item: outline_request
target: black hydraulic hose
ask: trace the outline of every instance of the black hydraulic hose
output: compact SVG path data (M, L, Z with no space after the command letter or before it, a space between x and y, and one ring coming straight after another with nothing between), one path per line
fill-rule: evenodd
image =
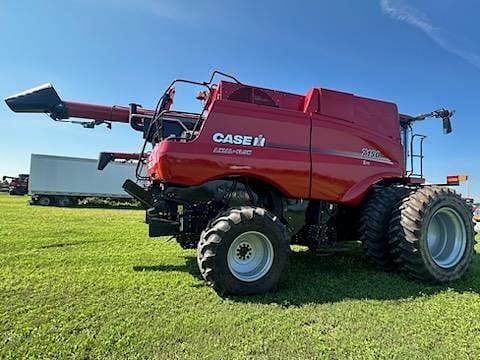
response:
M136 176L137 180L149 180L148 176L142 176L141 173L141 168L143 164L143 162L145 151L151 131L153 127L154 121L155 118L153 118L149 125L142 148L141 152L140 152L138 161L136 169Z

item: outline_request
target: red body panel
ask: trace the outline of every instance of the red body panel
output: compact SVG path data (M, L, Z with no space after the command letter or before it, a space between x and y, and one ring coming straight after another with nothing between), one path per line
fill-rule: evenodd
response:
M209 102L208 114L196 139L189 142L165 140L155 146L148 160L147 170L151 179L179 185L198 185L207 181L232 176L250 176L263 180L275 186L287 197L332 201L354 205L359 203L368 189L376 182L386 179L395 179L404 177L403 149L400 140L399 115L395 104L357 97L353 95L324 89L313 88L304 96L225 82L221 82L214 94L214 99ZM263 135L266 139L265 147L216 143L213 135L219 132L223 134L236 134L253 137Z
M319 88L318 93L319 109L312 113L312 132L311 145L312 167L312 189L310 197L314 199L327 199L344 203L355 204L359 202L371 185L384 179L401 178L404 174L403 148L401 144L397 109L395 104L357 97L349 94ZM374 156L369 156L374 149Z
M286 194L292 197L305 198L309 197L310 179L310 162L308 144L310 125L310 117L302 113L230 101L218 100L214 105L197 138L190 142L163 141L155 147L150 156L148 170L150 178L180 185L197 185L209 180L238 175L245 175L259 178L270 183ZM265 147L250 147L216 143L212 141L213 134L218 132L251 135L271 134ZM219 149L251 150L251 155L242 155L218 153ZM278 131L280 121L282 131Z
M140 158L141 154L137 153L132 153L114 152L101 152L103 153L111 155L114 159L123 160L137 160Z

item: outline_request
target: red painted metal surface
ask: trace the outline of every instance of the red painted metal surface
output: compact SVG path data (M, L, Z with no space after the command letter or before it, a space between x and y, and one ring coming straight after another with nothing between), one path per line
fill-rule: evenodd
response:
M110 121L128 123L129 121L129 108L124 106L111 106L65 101L64 103L67 109L68 115L70 117ZM144 109L139 107L137 110L139 115L153 115L153 110Z
M344 203L357 204L372 184L389 178L401 178L404 172L403 148L401 144L397 106L395 104L357 97L353 95L324 89L318 89L318 97L319 105L317 110L311 114L312 122L311 152L312 160L312 187L310 197L316 199L327 199Z
M331 201L354 205L358 204L372 185L383 180L400 180L404 182L414 182L405 176L404 154L400 139L400 121L409 121L410 117L399 114L395 104L356 96L352 94L320 88L312 88L304 95L295 94L224 81L212 87L208 98L201 96L206 102L205 118L195 140L166 139L155 146L147 161L147 172L151 180L186 186L198 185L210 180L238 176L254 177L271 184L288 197ZM74 102L62 102L66 114L60 113L61 119L73 117L129 123L130 107L97 105ZM135 121L142 123L142 115L152 116L154 111L137 107ZM54 89L50 89L48 101L60 101ZM161 110L169 109L172 101L167 101ZM173 88L168 88L169 95L173 98ZM169 118L180 116L170 111ZM192 121L192 115L183 118ZM141 127L137 122L132 127Z
M268 182L280 189L284 193L294 197L308 197L310 184L310 164L308 146L310 126L310 121L308 116L300 112L288 111L238 102L217 100L214 105L197 138L190 142L163 141L155 147L150 156L147 168L152 180L160 180L181 185L197 185L209 180L238 175L252 176ZM254 136L262 135L269 136L265 147L257 147L216 143L211 139L216 132L227 134L240 134ZM222 153L222 149L227 149L251 151L250 155L242 155Z
M134 153L114 152L102 152L103 155L103 153L108 154L114 158L120 160L137 160L140 158L140 154L138 153Z
M162 181L179 185L197 185L210 180L234 176L251 176L268 182L290 197L332 201L354 205L359 203L368 189L375 183L387 179L402 179L405 172L402 146L400 141L399 118L396 104L358 97L351 94L316 88L312 89L304 96L225 82L221 82L209 104L209 112L196 139L190 142L182 142L165 140L155 146L148 160L148 173L153 181ZM214 134L219 133L225 134L253 136L263 135L266 139L265 147L260 147L217 143L213 141Z
M177 126L184 134L174 139L166 139L155 145L147 160L147 172L151 181L187 186L198 185L210 180L239 176L254 177L271 184L288 197L331 201L353 205L358 205L370 187L376 183L386 180L394 180L412 184L422 184L424 179L406 177L404 153L400 138L400 124L409 125L414 117L399 114L395 104L356 96L352 94L320 88L312 88L304 95L250 86L238 83L223 81L218 84L189 82L201 86L209 86L210 92L203 93L200 99L206 103L200 130L191 141L189 136L197 131L191 124L197 119L196 115L172 111L166 112L172 104L175 82L166 90L171 99L165 98L161 108L164 118L169 121L184 120L183 126ZM111 106L62 101L52 86L48 85L26 91L6 99L8 105L14 112L51 112L51 116L60 121L71 117L127 123L132 119L132 127L145 135L146 118L152 117L154 111L135 106ZM130 159L138 156L130 154L111 155L118 158ZM96 126L96 122L85 126ZM176 132L167 134L177 136Z

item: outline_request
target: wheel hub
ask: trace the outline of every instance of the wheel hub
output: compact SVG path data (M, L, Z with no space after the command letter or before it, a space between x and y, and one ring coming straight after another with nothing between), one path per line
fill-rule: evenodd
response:
M236 250L237 258L238 260L243 261L250 259L253 250L249 243L246 243L244 242L240 244L239 245Z
M264 276L270 269L273 263L274 254L272 245L268 237L261 233L256 231L248 231L239 235L231 244L227 256L227 262L229 269L234 276L241 281L250 282L255 281Z
M427 232L427 249L431 257L436 264L443 268L451 268L457 265L462 259L466 249L467 237L465 227L461 218L457 211L449 207L443 207L436 211L430 220Z

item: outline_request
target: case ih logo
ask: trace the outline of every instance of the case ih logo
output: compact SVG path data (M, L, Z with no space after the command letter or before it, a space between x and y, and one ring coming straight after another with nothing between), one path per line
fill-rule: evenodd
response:
M262 135L254 136L231 134L215 133L212 137L213 141L217 143L228 144L238 145L251 146L260 147L264 147L266 142L266 138Z

